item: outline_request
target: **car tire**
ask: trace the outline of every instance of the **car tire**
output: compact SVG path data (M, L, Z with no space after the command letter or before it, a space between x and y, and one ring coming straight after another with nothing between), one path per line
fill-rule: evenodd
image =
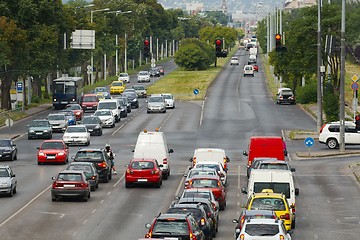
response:
M291 227L291 229L295 229L296 225L295 220L292 220Z
M254 74L252 74L252 77L254 77Z
M53 202L57 201L57 197L56 196L52 196L52 200Z
M97 184L96 182L95 188L98 188L99 186L98 182Z
M104 179L103 177L103 182L106 183L110 182L109 181L108 176L107 175Z
M159 180L159 182L154 184L155 186L155 188L160 188L161 186L161 182Z
M334 138L330 138L326 141L326 145L329 147L327 148L334 149L338 148L338 141Z
M112 170L110 170L110 173L108 175L108 180L111 180L112 178Z
M28 138L28 140L31 140L32 139L29 135Z
M114 128L115 127L115 123L114 122L111 126L111 128Z
M14 193L14 190L12 188L10 192L8 195L9 197L13 197Z
M38 161L38 165L42 165L44 163L42 163Z
M52 134L50 134L49 139L52 139Z
M96 189L96 187L95 186L91 186L90 190L93 191L97 190Z
M13 190L13 194L16 194L17 192L17 187L15 186Z

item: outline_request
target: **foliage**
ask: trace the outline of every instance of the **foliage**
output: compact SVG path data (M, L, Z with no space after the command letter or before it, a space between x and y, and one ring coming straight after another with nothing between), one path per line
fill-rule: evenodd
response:
M326 117L326 121L330 122L331 121L338 121L339 119L339 109L340 111L339 104L339 96L338 94L334 94L330 92L325 92L323 100L324 100L323 109Z
M317 85L316 81L310 81L312 82L308 83L304 86L298 88L296 92L296 96L297 102L301 103L302 104L314 103L317 102Z

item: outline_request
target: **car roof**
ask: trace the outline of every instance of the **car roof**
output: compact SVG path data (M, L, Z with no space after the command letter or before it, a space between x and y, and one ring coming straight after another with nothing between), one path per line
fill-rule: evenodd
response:
M190 203L186 204L175 204L169 207L172 208L200 208L198 207L202 206L197 203Z
M79 124L75 125L71 125L67 127L70 128L74 128L81 127L85 127L86 129L86 126L82 124Z
M215 180L219 180L219 176L217 175L196 175L191 177L192 180L197 179L208 179Z
M83 174L83 171L75 170L69 170L65 169L67 170L63 170L59 172L59 174L62 173L73 173L80 174L78 173Z
M63 144L63 140L59 139L52 139L48 140L44 140L43 143L46 142L62 142Z
M194 165L196 166L201 164L202 165L221 165L221 163L216 161L201 161L199 162L198 162ZM204 168L206 168L205 166Z
M267 160L263 159L265 160L261 160L261 163L269 163L283 165L288 165L288 162L286 161L274 159L265 159Z
M185 202L183 203L188 202L195 202L206 203L211 205L211 204L210 200L209 200L205 198L194 197L191 197L187 198L180 198L178 203Z
M94 163L90 162L72 162L67 166L74 165L89 165L94 166Z
M190 215L186 214L173 214L163 213L161 214L156 218L160 220L165 220L170 218L173 219L181 219L186 220L186 218Z
M79 148L78 151L103 151L103 148Z
M250 224L275 224L279 225L282 221L277 219L266 219L260 218L262 219L253 218L255 219L248 219L244 222Z

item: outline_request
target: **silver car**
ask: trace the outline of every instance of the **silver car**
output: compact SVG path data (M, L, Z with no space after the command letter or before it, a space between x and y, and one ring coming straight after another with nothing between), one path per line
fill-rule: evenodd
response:
M0 168L0 192L1 194L5 194L11 197L18 191L16 191L17 185L17 181L15 177L15 175L10 167L11 166L7 166L1 165Z
M57 131L61 132L65 132L68 126L68 120L65 115L66 114L57 113L55 114L49 114L47 118L51 125L53 132Z
M132 88L134 89L139 98L146 98L147 96L147 92L145 86L141 85L134 85Z
M105 109L101 110L99 110L95 111L94 115L99 117L102 123L102 126L105 127L111 127L111 128L115 127L115 118L111 110Z
M150 82L150 73L147 71L140 71L137 76L137 82Z
M163 95L159 94L153 94L148 98L147 105L147 113L156 112L160 112L165 113L166 111L166 103Z

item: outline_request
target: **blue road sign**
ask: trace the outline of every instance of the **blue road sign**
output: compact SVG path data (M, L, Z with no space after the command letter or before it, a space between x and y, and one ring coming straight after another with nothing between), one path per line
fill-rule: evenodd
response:
M193 93L196 95L199 94L199 90L198 89L194 89Z
M351 87L354 91L358 90L359 86L357 82L353 82L351 85Z
M308 147L309 147L309 148L314 146L315 142L314 138L310 137L309 137L304 140L304 144Z
M17 92L22 92L23 90L23 83L21 82L17 82L16 88L17 90Z

